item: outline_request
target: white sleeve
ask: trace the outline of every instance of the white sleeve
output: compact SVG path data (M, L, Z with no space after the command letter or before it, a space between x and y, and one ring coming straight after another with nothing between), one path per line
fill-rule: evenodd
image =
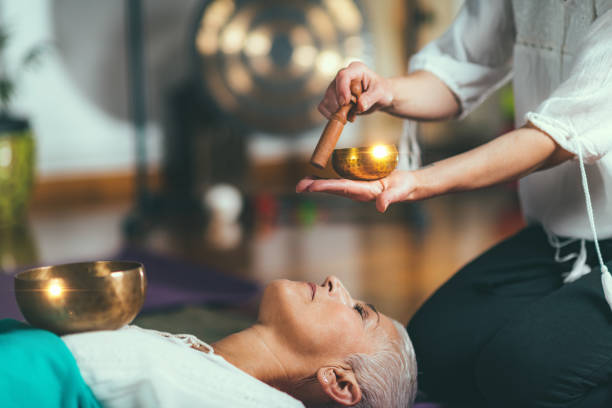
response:
M432 73L442 80L457 97L461 106L461 118L465 117L494 91L510 79L512 72L512 59L515 31L511 0L466 0L450 28L442 36L425 47L411 58L410 71L424 70Z
M558 144L571 153L578 154L579 146L585 163L593 163L609 152L612 147L612 10L609 10L594 21L587 35L579 47L579 52L575 57L569 77L545 100L532 112L527 112L525 119L551 136Z

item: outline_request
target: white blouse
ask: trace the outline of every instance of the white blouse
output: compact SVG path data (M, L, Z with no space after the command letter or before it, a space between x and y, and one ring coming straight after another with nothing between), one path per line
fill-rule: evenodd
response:
M410 70L427 70L439 77L459 98L463 117L512 77L515 97L516 125L521 126L528 121L548 134L563 148L576 155L581 155L584 162L598 238L612 238L612 155L608 154L612 146L612 0L466 0L451 27L438 39L425 47L411 59ZM528 221L541 223L545 229L555 235L583 239L594 239L589 223L581 181L580 160L572 160L550 169L536 172L521 179L519 193L523 211Z
M189 335L174 335L140 328L136 326L126 326L118 330L89 332L62 336L63 340L74 356L83 378L103 407L112 408L200 407L205 408L304 408L303 404L289 395L273 388L237 368L218 355L214 354L210 346ZM208 353L193 349L194 345L210 351Z

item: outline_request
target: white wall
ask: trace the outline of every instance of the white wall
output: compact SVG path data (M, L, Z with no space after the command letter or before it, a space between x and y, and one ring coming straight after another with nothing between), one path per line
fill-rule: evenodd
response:
M59 52L51 51L44 58L41 66L22 75L18 85L18 92L14 105L15 111L30 118L36 135L39 176L44 176L130 170L133 166L135 155L133 132L127 120L114 117L97 106L83 94L69 74ZM12 34L7 55L7 65L9 69L15 67L26 50L33 45L45 41L53 41L52 0L2 0L2 20ZM157 163L160 158L160 130L156 125L150 124L147 136L150 162Z

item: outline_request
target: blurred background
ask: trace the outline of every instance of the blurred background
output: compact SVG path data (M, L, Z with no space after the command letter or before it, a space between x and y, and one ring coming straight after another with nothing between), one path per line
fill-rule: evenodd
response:
M382 216L372 205L326 195L295 195L295 183L306 174L335 177L332 169L316 171L307 164L325 122L315 108L338 69L358 59L386 77L406 73L410 55L444 32L461 6L461 0L291 0L112 0L2 0L0 7L0 103L0 298L0 317L15 313L10 275L28 266L117 258L143 261L150 274L150 295L137 323L147 327L198 334L209 340L253 322L261 287L276 278L321 282L328 275L337 275L352 293L405 323L421 303L462 265L523 225L514 184L408 204L395 204ZM419 136L424 164L470 149L512 128L512 91L504 86L465 121L419 125ZM403 121L378 112L347 125L337 146L344 147L397 142L403 131Z

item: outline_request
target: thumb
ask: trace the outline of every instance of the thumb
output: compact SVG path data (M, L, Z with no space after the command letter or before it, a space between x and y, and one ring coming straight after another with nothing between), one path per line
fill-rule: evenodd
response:
M389 205L396 202L401 201L401 195L399 189L390 189L384 191L380 194L378 196L376 200L376 207L379 212L384 213L387 209Z
M364 93L359 97L357 101L357 105L355 110L359 113L361 113L367 111L373 104L372 99L373 101L373 95L370 94L372 93Z
M358 113L364 112L371 108L374 105L381 102L384 98L384 91L382 86L378 82L374 82L370 88L365 92L361 94L357 102Z
M300 193L304 192L314 183L315 179L312 177L305 177L297 183L296 188L296 193Z

